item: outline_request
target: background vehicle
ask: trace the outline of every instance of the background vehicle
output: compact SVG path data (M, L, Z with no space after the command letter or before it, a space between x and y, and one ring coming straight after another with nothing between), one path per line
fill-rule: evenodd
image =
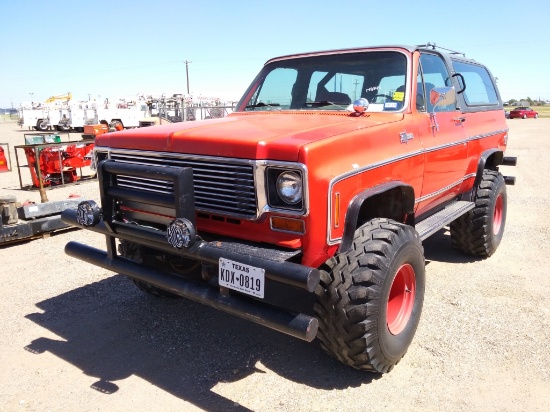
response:
M71 94L51 97L43 104L23 104L19 110L19 126L44 131L53 129L67 131L73 129L81 132L84 126L89 125L103 123L115 128L120 124L125 128L138 127L140 120L148 115L148 108L144 101L129 101L123 100L111 102L107 99L101 104L94 101L84 102L70 102ZM62 103L56 101L62 99Z
M509 119L520 118L524 119L529 118L535 118L535 120L538 116L538 112L537 112L529 107L517 107L509 112Z
M486 257L495 253L504 233L507 200L506 184L514 184L514 178L501 175L501 165L515 165L517 159L504 156L508 138L508 130L495 80L486 67L455 52L447 53L431 44L424 46L390 46L307 53L270 59L244 94L233 113L222 119L147 127L97 136L94 156L102 192L101 206L92 201L82 201L77 210L64 212L63 221L104 234L107 239L107 253L72 241L64 248L67 254L130 277L142 291L157 296L183 296L310 342L317 336L325 350L345 364L358 369L386 373L407 353L421 316L426 278L422 240L449 225L452 245L467 254ZM314 292L314 307L302 307L307 303Z

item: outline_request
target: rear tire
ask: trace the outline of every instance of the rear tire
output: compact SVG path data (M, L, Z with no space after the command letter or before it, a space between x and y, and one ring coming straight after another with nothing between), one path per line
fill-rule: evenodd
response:
M490 256L495 252L501 241L505 226L507 206L507 198L506 187L503 176L499 172L490 170L484 170L482 179L477 189L474 209L463 215L451 223L450 231L453 247L467 254L486 257Z
M405 354L414 336L420 318L425 288L425 265L422 243L414 228L388 219L373 219L357 229L351 250L329 259L321 276L321 281L316 290L317 301L314 308L319 322L318 336L324 349L343 363L357 369L382 373L389 372Z
M39 119L37 122L36 126L36 130L41 131L46 131L48 130L48 126L47 122L42 119Z

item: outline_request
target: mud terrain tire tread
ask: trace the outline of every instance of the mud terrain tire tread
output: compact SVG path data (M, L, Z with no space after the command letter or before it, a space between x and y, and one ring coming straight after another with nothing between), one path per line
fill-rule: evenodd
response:
M412 227L387 219L373 219L365 224L356 231L351 250L329 259L321 272L321 281L316 290L316 301L314 309L319 321L319 331L317 336L320 340L323 349L345 364L357 369L382 373L389 372L402 358L411 342L418 324L424 295L424 260L422 244L417 232ZM396 272L395 265L400 265L399 260L407 259L412 262L416 272L416 295L413 312L404 331L396 336L390 335L386 321L386 307L389 290ZM393 355L388 356L388 348Z
M506 188L503 176L499 172L491 170L485 170L477 190L474 209L463 215L451 223L450 228L451 239L453 247L467 254L474 256L487 257L492 255L496 250L502 238L505 226L507 201ZM494 213L498 195L502 196L502 211L500 228L496 234L493 233L494 219Z

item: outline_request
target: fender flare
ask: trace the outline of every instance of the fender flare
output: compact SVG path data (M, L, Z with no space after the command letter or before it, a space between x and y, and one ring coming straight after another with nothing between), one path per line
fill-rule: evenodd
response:
M478 186L481 181L483 175L483 171L487 168L486 166L492 167L496 170L497 166L503 163L504 154L502 150L497 149L493 148L494 149L489 149L483 152L480 157L478 163L476 175L472 191L472 195L474 196ZM487 165L487 160L494 155L494 157L491 164Z
M359 218L359 214L362 206L368 199L393 189L400 188L404 201L402 205L403 215L407 217L407 220L414 219L414 209L415 199L413 187L401 181L393 181L378 185L360 192L351 200L346 212L344 231L338 251L338 253L344 253L350 251Z

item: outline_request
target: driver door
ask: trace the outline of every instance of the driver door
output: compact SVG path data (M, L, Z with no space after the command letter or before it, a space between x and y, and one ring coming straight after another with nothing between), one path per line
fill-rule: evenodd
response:
M460 117L460 112L456 112L456 102L445 106L434 107L430 100L430 91L435 87L447 87L452 85L449 71L443 59L435 53L423 53L420 58L421 69L418 76L416 97L417 110L421 112L419 119L419 133L425 152L425 170L421 195L417 202L417 215L422 213L457 196L467 169L467 136Z

